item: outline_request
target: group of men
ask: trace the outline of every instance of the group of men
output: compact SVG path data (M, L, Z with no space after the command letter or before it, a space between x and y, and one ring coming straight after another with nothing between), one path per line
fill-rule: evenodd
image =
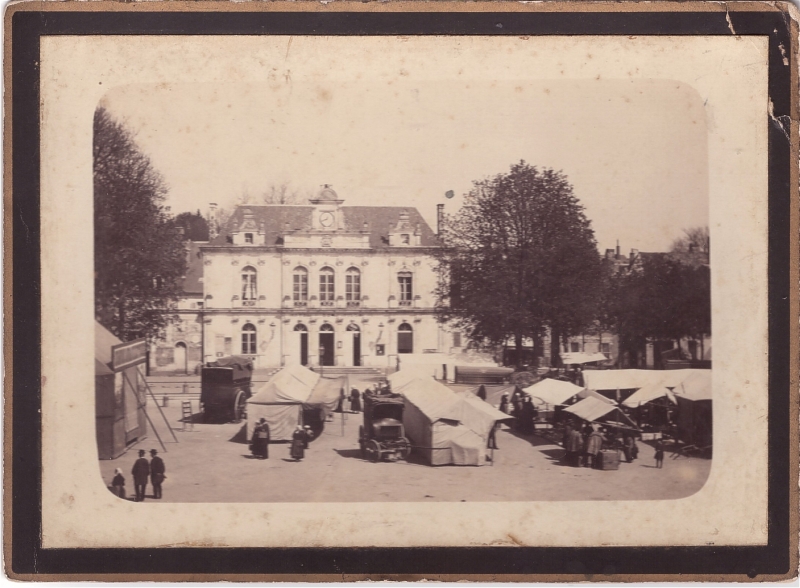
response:
M575 467L587 467L591 468L597 466L597 456L602 449L620 450L625 457L626 462L630 463L636 459L639 451L634 436L626 433L621 439L615 434L604 430L595 423L584 425L583 430L569 422L565 427L562 445L566 451L564 460L566 464Z
M132 475L134 480L135 492L135 501L138 502L144 501L147 484L149 479L153 486L153 498L158 499L162 499L162 484L165 478L165 465L163 460L157 454L157 449L150 449L151 459L148 463L145 450L139 450L139 457L134 464L132 470Z

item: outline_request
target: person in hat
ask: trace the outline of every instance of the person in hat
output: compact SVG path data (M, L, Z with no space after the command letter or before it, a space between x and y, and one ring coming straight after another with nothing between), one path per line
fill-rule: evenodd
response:
M308 449L310 440L312 440L314 436L310 426L307 425L303 427L304 438L303 449Z
M500 404L498 409L502 412L506 414L510 414L510 410L509 395L505 393L502 394Z
M298 424L292 436L292 442L290 448L290 455L295 461L299 461L304 458L304 454L306 434L302 426Z
M261 459L268 459L268 447L270 439L270 429L266 419L262 417L254 428L250 446L251 451L254 457Z
M586 438L585 452L586 458L585 467L596 467L596 457L602 448L604 440L603 436L596 425L592 424L592 433Z
M112 481L112 485L113 493L117 496L121 498L126 498L125 481L121 468L115 468L115 475Z
M139 450L139 457L134 464L132 471L132 475L134 479L135 493L135 502L144 501L146 488L150 471L150 465L148 461L145 457L145 450Z
M151 456L150 467L150 472L151 482L153 486L153 497L156 499L162 499L162 484L165 477L165 465L163 460L157 455L158 453L156 449L151 449L150 452Z

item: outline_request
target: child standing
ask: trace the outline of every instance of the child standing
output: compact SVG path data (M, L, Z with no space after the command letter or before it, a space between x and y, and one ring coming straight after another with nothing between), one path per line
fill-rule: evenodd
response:
M655 448L656 449L655 454L656 468L662 468L663 464L664 453L663 446L663 442L660 438L656 443Z

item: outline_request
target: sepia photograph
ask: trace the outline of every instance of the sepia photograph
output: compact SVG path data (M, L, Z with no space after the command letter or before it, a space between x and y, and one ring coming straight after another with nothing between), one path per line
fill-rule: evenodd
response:
M380 85L367 71L360 81L297 80L288 67L267 84L137 85L111 89L98 103L93 122L98 467L112 492L127 500L185 502L616 500L682 498L703 487L713 460L712 350L707 131L701 96L687 85L667 80L512 81L403 79ZM303 51L304 40L292 39L286 51Z
M728 573L751 578L784 568L768 558L791 521L774 509L788 501L794 404L788 398L798 345L789 336L789 258L791 159L797 132L786 87L797 46L773 6L761 15L700 4L692 14L597 11L591 21L563 7L481 5L413 11L401 3L363 4L198 5L173 11L154 6L77 7L37 20L24 8L13 16L21 83L32 95L14 126L15 198L37 202L30 228L39 250L15 241L14 254L38 257L14 266L37 276L28 296L15 289L15 312L31 303L40 333L34 354L25 345L26 323L15 323L15 361L24 357L37 369L14 373L14 476L34 476L35 513L14 515L17 534L29 520L37 548L51 570L102 568L103 574L208 573L377 574L607 574ZM37 468L20 453L27 431ZM110 555L96 566L86 559L94 549ZM25 162L38 162L35 181Z

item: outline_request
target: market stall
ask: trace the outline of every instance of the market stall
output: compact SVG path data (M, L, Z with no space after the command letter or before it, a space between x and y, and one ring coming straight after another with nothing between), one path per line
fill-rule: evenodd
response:
M340 393L346 386L346 377L326 378L298 364L282 368L247 401L247 439L251 437L256 424L261 418L265 418L270 428L270 440L275 441L291 440L293 431L297 425L309 425L317 436L321 432L325 419L337 406Z
M99 459L114 459L124 452L127 447L147 436L146 395L146 383L138 367L146 361L146 346L143 339L124 343L96 321L95 326L95 396L96 430Z
M486 461L486 451L489 434L499 421L509 420L509 416L499 411L487 403L471 395L459 395L430 377L417 377L401 371L389 377L393 392L403 395L405 404L403 420L406 436L410 439L414 451L432 465L483 465Z

